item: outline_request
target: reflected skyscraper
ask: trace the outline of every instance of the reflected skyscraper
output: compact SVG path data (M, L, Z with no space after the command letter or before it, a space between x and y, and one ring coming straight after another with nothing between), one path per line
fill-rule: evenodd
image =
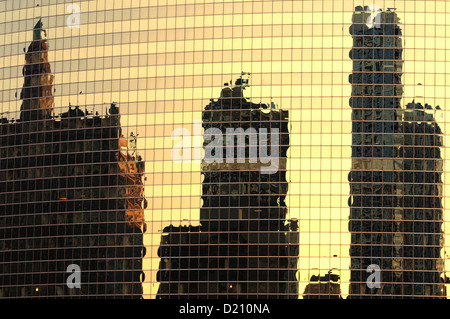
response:
M442 144L441 132L433 116L433 111L429 114L418 104L410 103L405 110L401 107L402 90L402 57L401 30L395 10L375 11L375 21L368 21L371 11L357 6L350 32L354 40L350 56L353 61L353 72L349 79L352 84L352 96L349 103L352 108L352 169L349 175L351 194L349 201L351 242L350 254L351 258L350 298L438 297L443 295L443 285L440 278L442 267L440 252L442 245L442 161L439 148ZM380 282L374 283L370 277L372 267L380 270Z
M299 249L297 220L286 220L287 208L285 202L288 186L286 179L286 163L289 144L288 112L267 105L251 103L243 95L243 90L249 81L239 78L233 86L223 88L219 100L211 100L203 112L203 120L205 157L202 162L203 188L203 205L200 211L200 226L180 227L169 226L164 230L159 251L161 260L158 278L160 284L158 298L297 298L298 293L296 273Z
M26 64L23 69L24 83L21 95L22 102L20 118L15 121L2 116L0 127L0 297L107 298L142 298L142 259L145 254L143 243L143 233L145 226L143 215L143 189L142 178L145 163L126 152L127 141L122 137L119 110L117 104L111 103L108 115L99 116L84 112L77 106L58 116L53 116L53 102L52 89L53 77L48 59L48 45L42 23L40 19L33 29L33 40L26 53ZM75 268L80 270L80 281L67 281Z

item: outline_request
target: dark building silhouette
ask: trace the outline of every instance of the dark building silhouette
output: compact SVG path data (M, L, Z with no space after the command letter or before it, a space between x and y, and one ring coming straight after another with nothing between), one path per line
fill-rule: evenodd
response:
M339 279L340 281L340 276L336 274L332 274L330 270L326 275L322 276L318 276L314 275L310 277L310 282L305 288L303 295L303 299L342 299L340 286Z
M200 226L176 227L172 225L165 228L159 251L161 260L157 278L161 285L156 298L298 298L296 271L299 250L297 221L286 219L287 208L285 202L288 185L286 178L286 155L289 145L288 112L249 102L243 95L243 90L249 81L240 77L234 87L224 87L218 100L212 100L203 112L203 126L205 130L205 157L202 162L203 188L203 205L200 211ZM260 157L252 159L252 147L257 147L263 139L267 143L267 147L279 143L278 167L269 173L265 171L270 164L261 157L261 145L259 146ZM227 129L237 133L232 138L238 141L242 137L241 143L237 142L232 144L224 136L222 142L217 135L210 139L206 135L211 131L227 133ZM223 162L211 160L219 154L213 152L209 153L207 149L215 141L224 153L217 158L224 158ZM232 162L225 156L233 151ZM274 134L278 130L279 142ZM259 134L267 129L266 136ZM250 134L253 129L257 134Z
M352 96L349 103L352 108L352 169L349 177L351 192L349 229L351 233L351 259L350 298L438 297L443 295L443 285L440 278L442 267L440 257L442 245L442 183L441 179L442 165L439 148L442 144L441 132L432 115L418 109L420 105L412 103L405 110L401 108L402 86L402 58L401 31L396 13L391 10L378 12L379 24L366 25L370 12L365 12L362 7L357 7L350 30L353 37L353 47L349 54L353 62L353 72L349 78L352 85ZM368 287L367 280L371 273L366 270L371 264L380 267L381 281L379 287Z
M47 56L48 47L41 21L35 25L33 41L28 49L23 73L25 78L21 95L22 103L20 119L16 121L0 118L0 297L6 298L31 297L142 298L142 259L145 254L143 243L143 233L145 229L142 204L146 202L143 197L142 176L144 172L144 161L135 158L124 149L128 143L121 133L119 109L113 102L110 107L108 116L94 116L75 107L58 116L53 116L52 75ZM68 265L79 265L81 272L81 288L68 288Z
M404 114L402 129L404 135L404 141L399 154L403 161L402 188L400 188L403 195L402 199L403 213L402 220L398 225L402 232L402 254L403 280L407 283L402 286L402 294L429 297L438 297L445 298L444 279L442 278L444 266L444 262L441 256L441 251L444 245L443 240L443 207L442 203L443 191L442 175L443 171L443 160L441 156L441 148L443 144L443 133L437 123L434 115L435 111L428 103L423 106L419 103L412 103L407 104Z

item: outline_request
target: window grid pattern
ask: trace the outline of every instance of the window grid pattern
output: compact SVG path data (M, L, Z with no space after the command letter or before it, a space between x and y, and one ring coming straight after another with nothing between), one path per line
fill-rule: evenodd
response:
M446 117L449 50L447 38L450 7L448 1L394 0L369 1L281 0L161 0L157 1L59 0L0 1L0 271L0 298L18 297L195 299L200 298L349 299L364 298L447 298L446 190L448 186L446 134L449 128ZM69 286L70 265L80 266L81 288Z

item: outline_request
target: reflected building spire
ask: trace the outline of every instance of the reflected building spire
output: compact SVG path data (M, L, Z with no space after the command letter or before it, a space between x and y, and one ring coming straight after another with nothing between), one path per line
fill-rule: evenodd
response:
M52 116L54 99L52 93L53 77L48 59L48 51L49 47L47 41L47 35L40 18L34 27L33 32L33 40L29 46L25 56L26 63L23 69L24 82L20 97L22 101L20 120L24 121L30 121L34 120L47 119Z

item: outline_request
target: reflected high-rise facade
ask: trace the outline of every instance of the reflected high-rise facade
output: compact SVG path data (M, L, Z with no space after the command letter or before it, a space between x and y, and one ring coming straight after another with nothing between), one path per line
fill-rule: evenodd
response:
M223 88L219 100L212 100L203 112L203 126L205 133L205 157L202 162L203 188L203 205L200 211L200 227L168 227L164 230L159 251L161 261L158 276L160 283L158 298L266 298L293 299L297 298L298 227L297 221L286 219L287 208L285 202L288 184L286 180L286 162L289 143L288 112L267 105L251 103L242 94L249 81L241 78L236 81L235 86Z
M76 106L57 116L53 116L52 76L48 53L49 48L41 19L33 29L33 40L26 53L26 64L23 69L24 83L20 96L22 103L19 120L4 117L0 118L0 141L1 145L0 162L0 298L37 297L70 298L142 298L142 260L146 250L143 244L143 232L145 225L143 218L143 190L142 177L144 170L144 162L126 151L127 140L121 134L119 107L113 103L109 106L108 114L103 116L94 115Z
M443 245L442 216L442 162L440 151L442 144L442 133L434 117L435 111L427 104L425 108L419 103L409 103L404 110L401 104L403 91L402 82L403 50L399 18L393 9L378 12L378 18L372 23L366 23L371 13L357 6L350 29L353 40L353 47L350 53L353 63L353 72L350 78L353 93L349 103L352 108L352 170L349 176L351 195L349 202L351 208L349 227L351 234L351 273L349 294L351 298L375 298L442 297L444 293L442 278L443 262L440 255ZM379 272L379 280L372 276L373 271Z

